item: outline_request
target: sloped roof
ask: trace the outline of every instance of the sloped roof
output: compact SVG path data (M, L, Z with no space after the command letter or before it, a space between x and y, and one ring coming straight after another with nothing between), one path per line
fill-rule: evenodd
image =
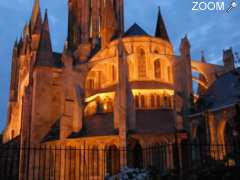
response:
M167 41L170 42L166 27L163 19L161 13L160 8L159 6L158 15L158 16L156 28L155 36L162 39Z
M198 103L202 103L203 104L205 108L203 109L215 109L222 108L220 107L231 105L240 102L240 68L236 69L223 75L218 78L206 92L200 99Z
M60 136L60 119L56 121L51 128L48 134L43 138L42 142L52 141L57 140L59 140Z
M148 34L136 23L135 23L125 32L124 37L135 36L149 36L149 34Z

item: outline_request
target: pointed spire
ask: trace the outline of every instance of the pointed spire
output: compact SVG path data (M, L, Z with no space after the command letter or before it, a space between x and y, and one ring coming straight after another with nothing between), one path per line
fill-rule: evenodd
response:
M18 48L18 39L17 37L14 43L14 48Z
M186 56L190 55L190 50L191 46L187 35L187 33L184 38L182 38L180 46L180 49L181 55Z
M160 7L158 9L158 16L156 28L155 36L162 39L170 42L169 38L165 25L164 21L162 17Z
M35 0L34 6L33 7L32 14L30 22L30 28L31 34L40 34L41 30L42 19L41 14L40 5L39 0Z
M49 29L48 16L47 10L46 9L45 14L44 21L42 25L41 32L40 40L38 49L37 54L36 65L45 66L50 66L54 65L53 59L52 48L50 33Z
M23 33L23 37L24 41L26 38L30 36L30 32L29 25L27 22L24 27Z
M19 50L22 46L23 44L23 40L21 35L19 42L18 43L18 48Z

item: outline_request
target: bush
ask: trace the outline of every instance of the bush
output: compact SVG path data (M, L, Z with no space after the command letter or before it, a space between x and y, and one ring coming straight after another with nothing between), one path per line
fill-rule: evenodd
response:
M118 174L113 176L109 176L109 175L104 179L109 180L117 180L115 179L122 180L153 180L151 170L143 169L126 168L125 168Z

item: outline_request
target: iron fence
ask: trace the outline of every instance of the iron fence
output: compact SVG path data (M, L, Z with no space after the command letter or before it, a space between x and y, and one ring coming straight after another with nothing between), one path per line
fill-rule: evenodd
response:
M238 162L237 156L234 156L237 152L233 146L220 145L180 144L157 144L145 147L138 145L131 149L119 149L115 146L111 146L105 149L100 149L96 146L89 148L81 148L77 146L72 146L44 145L32 147L6 146L0 146L0 179L3 180L104 180L107 175L114 175L119 173L122 165L123 157L126 157L127 166L131 168L147 169L153 171L156 178L166 171L172 171L179 175L186 173L190 170L197 169L209 165L216 165L220 163L227 167L236 166Z

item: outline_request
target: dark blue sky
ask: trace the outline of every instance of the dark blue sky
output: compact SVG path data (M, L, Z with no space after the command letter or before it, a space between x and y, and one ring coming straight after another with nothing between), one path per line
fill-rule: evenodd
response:
M168 32L175 49L175 53L178 54L178 49L181 38L187 33L192 45L192 57L195 59L199 59L201 50L205 51L206 57L209 62L221 64L222 58L222 50L226 48L233 47L234 51L239 52L240 50L240 7L239 7L228 14L223 11L219 12L215 11L202 11L200 12L192 11L192 0L125 0L125 24L127 28L135 22L142 26L148 33L153 34L155 27L157 10L157 6L161 5L162 14L165 20ZM0 70L0 130L5 126L7 110L7 103L9 91L10 74L11 54L13 44L16 38L19 38L23 29L24 24L28 21L31 14L33 0L0 0L0 59L1 63ZM61 52L63 48L64 40L66 39L67 21L67 0L41 0L41 7L43 12L45 8L48 8L52 41L54 50ZM231 1L229 0L222 0L227 4ZM205 2L209 2L211 0L205 0Z

